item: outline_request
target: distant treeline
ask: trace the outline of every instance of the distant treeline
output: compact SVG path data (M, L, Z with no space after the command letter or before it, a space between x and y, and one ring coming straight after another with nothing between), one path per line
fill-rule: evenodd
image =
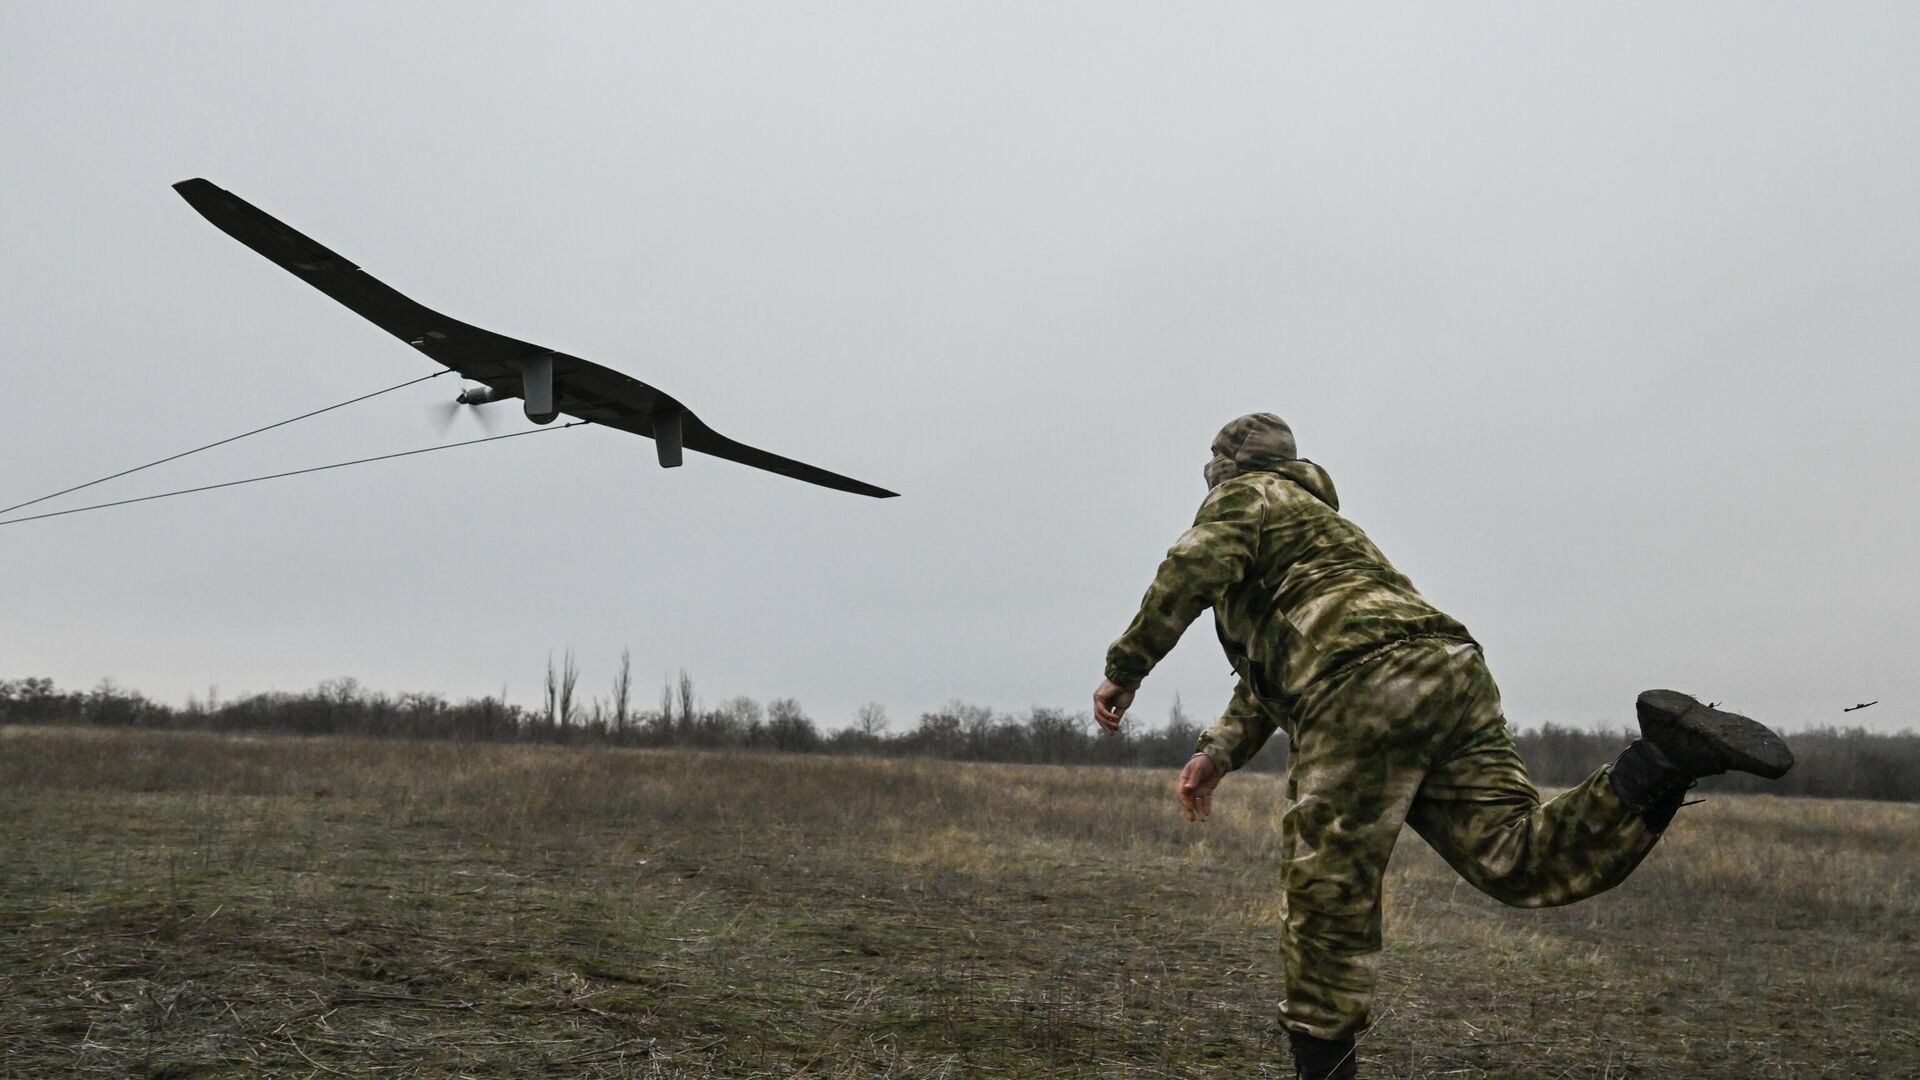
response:
M46 678L0 679L0 724L65 724L156 729L420 739L545 742L564 744L930 757L998 762L1178 767L1191 755L1201 726L1176 701L1164 725L1144 728L1132 717L1117 737L1102 736L1087 712L1041 707L1013 715L958 701L920 715L911 727L895 732L882 705L862 705L850 726L826 732L791 698L760 702L742 696L705 708L685 671L663 688L656 708L634 708L630 667L624 658L610 697L586 700L576 693L578 673L569 657L559 669L549 668L542 706L529 709L490 696L456 703L432 693L384 694L367 690L354 679L329 680L311 691L253 694L222 702L213 693L176 708L105 682L88 691L63 691ZM1789 735L1798 762L1787 778L1773 783L1740 774L1703 781L1699 789L1920 802L1920 733L1883 734L1827 727ZM1537 784L1571 787L1615 757L1632 736L1625 730L1594 730L1550 723L1541 728L1516 732L1516 741ZM1283 771L1286 759L1285 737L1278 735L1248 768L1265 772Z

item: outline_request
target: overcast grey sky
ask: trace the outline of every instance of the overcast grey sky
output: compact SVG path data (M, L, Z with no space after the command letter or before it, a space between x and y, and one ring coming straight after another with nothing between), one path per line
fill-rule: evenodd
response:
M434 369L424 358L212 228L168 184L205 175L449 315L611 365L669 391L726 434L903 492L874 502L700 457L663 473L647 440L597 428L0 529L0 678L42 673L73 687L108 677L161 698L303 687L346 674L377 688L533 699L547 654L573 647L596 694L628 645L644 678L687 667L705 698L794 696L829 727L876 699L902 724L948 699L1083 707L1159 558L1197 508L1210 435L1241 412L1279 411L1340 486L1347 511L1427 594L1482 639L1514 722L1628 722L1640 688L1686 688L1791 728L1829 722L1914 726L1915 498L1920 193L1920 8L1905 4L1471 5L768 4L764 5L64 4L0 5L0 327L6 350L0 506ZM451 377L68 498L58 507L428 444ZM1158 723L1176 691L1201 716L1222 706L1232 685L1204 619L1144 687L1135 714Z

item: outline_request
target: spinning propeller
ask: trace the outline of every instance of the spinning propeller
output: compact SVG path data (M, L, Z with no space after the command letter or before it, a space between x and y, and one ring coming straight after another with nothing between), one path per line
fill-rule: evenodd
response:
M487 434L495 434L500 430L499 411L479 407L498 400L492 388L483 385L464 388L456 397L429 407L439 433L443 435L447 433L460 415L465 414L473 417Z

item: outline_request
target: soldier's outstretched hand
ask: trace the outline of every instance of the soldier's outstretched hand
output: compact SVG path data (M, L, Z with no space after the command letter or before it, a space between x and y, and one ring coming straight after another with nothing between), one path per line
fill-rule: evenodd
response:
M1210 757L1203 753L1196 753L1182 770L1178 782L1178 795L1189 821L1205 822L1210 815L1214 790L1224 775Z
M1094 714L1097 721L1106 734L1115 734L1126 711L1134 699L1135 691L1122 688L1109 680L1103 680L1094 695Z

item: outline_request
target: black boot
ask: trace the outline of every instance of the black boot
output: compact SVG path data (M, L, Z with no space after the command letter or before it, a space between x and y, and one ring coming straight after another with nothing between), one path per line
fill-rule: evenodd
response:
M1296 1076L1302 1080L1355 1080L1357 1064L1355 1037L1351 1035L1339 1040L1325 1040L1298 1033L1288 1032L1294 1058Z
M1783 776L1794 762L1791 753L1779 735L1747 717L1719 710L1673 690L1649 690L1640 694L1636 706L1642 736L1623 751L1611 772L1611 785L1630 811L1641 816L1655 831L1663 831L1683 801L1685 792L1701 777L1721 774L1731 769L1771 778Z
M1610 775L1611 786L1630 812L1641 817L1656 832L1663 832L1683 802L1686 793L1697 781L1675 766L1671 759L1645 738L1633 741L1618 757Z
M1707 706L1688 695L1673 690L1649 690L1640 694L1635 707L1643 737L1656 745L1679 768L1695 778L1736 770L1774 779L1784 775L1793 764L1793 756L1783 740L1771 730L1749 718Z

